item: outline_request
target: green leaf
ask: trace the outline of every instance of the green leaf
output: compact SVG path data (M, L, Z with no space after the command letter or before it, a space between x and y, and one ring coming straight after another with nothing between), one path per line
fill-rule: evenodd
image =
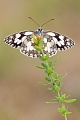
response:
M38 82L39 84L46 85L50 84L50 82Z
M67 111L66 114L67 115L71 114L72 112ZM64 114L63 116L65 116Z
M48 63L49 67L52 67L53 65L52 61L49 61Z
M48 60L49 58L49 54L47 52L46 55L44 57L45 60Z
M65 116L70 114L72 113L68 111L68 107L67 109L64 104L63 104L61 108L58 108L58 111L63 115L61 116Z
M39 58L41 59L39 60L46 61L46 57L44 56L40 56ZM42 51L42 50L41 49L41 51Z
M43 41L41 37L38 41L38 44L39 46L42 45Z
M42 48L38 46L34 46L34 47L37 51L41 51L42 49Z
M33 37L33 42L36 44L38 44L38 42L37 38Z
M57 108L58 110L58 112L62 113L63 109L62 111L62 108Z
M45 63L41 63L41 65L45 68L47 68L47 65Z
M75 102L77 100L75 99L71 99L69 100L64 100L64 102L69 103Z
M39 36L36 37L34 34L33 38L33 42L38 46L40 46L42 43L42 38Z
M56 85L54 85L54 91L57 92L60 90L60 87Z
M43 56L38 57L41 59L39 60L45 61L49 59L49 54L47 53L44 57L44 53L43 51ZM43 49L43 48L42 47L42 49ZM41 49L41 51L42 51L42 50Z
M48 104L53 104L58 102L45 102Z
M48 90L54 91L54 88L48 88Z
M47 102L45 103L52 104L52 102L51 102Z
M44 69L46 68L39 66L35 66L40 69Z
M60 102L60 97L56 96L54 98L55 101Z
M48 81L51 82L51 78L50 77L47 77L44 79Z
M56 72L54 75L55 80L56 79L60 77L59 76Z
M53 72L52 68L48 68L44 71L49 75L53 73Z
M62 84L60 81L57 85L60 89L61 88Z
M39 56L39 59L42 61L44 61L43 56Z
M66 94L62 94L62 96L61 97L63 101L67 96L66 95Z

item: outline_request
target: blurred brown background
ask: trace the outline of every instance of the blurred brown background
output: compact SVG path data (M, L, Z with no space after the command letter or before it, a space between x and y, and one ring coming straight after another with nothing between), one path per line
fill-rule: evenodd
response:
M57 55L50 58L53 62L58 56L58 61L55 67L55 71L56 71L60 74L64 75L66 73L68 74L63 82L62 92L71 95L70 98L76 98L77 100L76 102L68 105L69 109L73 113L69 116L69 120L80 120L80 0L27 0L0 0L0 120L59 120L64 120L64 118L55 110L60 106L56 104L50 105L49 105L44 102L48 101L52 101L54 95L55 94L50 91L46 90L48 86L43 86L37 83L44 80L45 76L45 75L43 71L36 68L36 65L40 65L40 63L39 59L35 59L29 58L23 55L16 49L14 49L4 43L3 40L7 35L20 31L29 30L35 30L39 27L38 26L28 18L30 16L40 24L41 24L52 18L56 19L55 20L47 24L42 28L45 30L50 30L58 32L68 36L74 40L76 44L73 48L63 52L58 52Z

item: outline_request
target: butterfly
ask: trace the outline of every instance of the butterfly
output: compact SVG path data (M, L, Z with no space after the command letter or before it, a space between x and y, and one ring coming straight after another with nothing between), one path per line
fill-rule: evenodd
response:
M37 37L41 36L40 37L42 38L43 46L45 43L45 46L43 50L45 56L47 52L49 54L49 58L50 57L56 54L58 50L61 51L63 51L73 47L75 44L75 42L70 38L66 36L59 33L52 31L54 32L47 30L43 30L42 27L43 25L52 20L54 19L51 19L45 23L41 26L37 23L30 17L28 18L32 19L39 27L37 30L25 31L20 32L16 33L13 34L6 37L5 36L4 42L9 45L15 48L18 48L22 54L23 54L29 57L36 58L43 55L42 54L42 53L34 48L35 45L33 39L33 35Z

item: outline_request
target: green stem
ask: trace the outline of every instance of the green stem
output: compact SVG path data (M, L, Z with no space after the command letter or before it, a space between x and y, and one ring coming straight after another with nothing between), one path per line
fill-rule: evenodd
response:
M65 102L70 103L76 101L74 100L66 100L67 96L68 97L66 94L62 94L60 90L61 90L62 83L61 80L63 80L63 77L59 77L61 76L54 71L54 65L56 65L51 62L53 61L49 61L49 54L46 54L45 56L44 50L45 46L43 42L43 40L41 36L37 36L33 35L33 41L35 44L34 48L41 53L42 53L42 56L40 56L41 58L39 59L43 61L44 62L40 64L43 66L41 69L45 69L44 70L47 75L48 76L44 79L48 81L46 82L42 82L42 84L46 85L44 84L46 83L47 85L52 84L52 87L49 88L49 90L53 90L51 91L56 92L57 96L54 96L54 100L59 103L60 103L61 107L57 109L59 110L58 111L62 114L63 117L64 115L64 119L67 120L67 114L68 116L71 112L68 111L64 103ZM50 103L54 103L52 102L47 102ZM40 68L39 66L38 68Z
M49 68L48 61L48 60L44 61ZM52 79L51 80L53 79L53 75L52 74L48 76ZM43 56L45 56L44 53L43 49L42 51L41 49L42 55Z
M67 115L65 114L64 118L65 116L65 120L67 120Z

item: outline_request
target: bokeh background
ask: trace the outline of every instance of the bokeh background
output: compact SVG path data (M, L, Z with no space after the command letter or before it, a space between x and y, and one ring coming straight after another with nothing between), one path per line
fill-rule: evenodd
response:
M80 120L80 0L0 0L0 120L59 120L64 120L64 118L57 111L57 107L61 107L59 105L55 104L52 105L46 104L46 101L52 101L54 95L55 94L50 91L46 90L48 86L43 86L37 83L44 80L45 76L45 74L43 71L36 68L36 65L40 65L40 63L39 59L35 59L29 58L21 54L20 54L19 50L12 48L4 43L3 40L7 35L20 31L29 30L36 30L38 27L34 22L27 18L30 16L40 24L42 24L48 20L52 18L56 19L54 20L42 27L44 28L42 29L49 30L47 29L61 33L68 36L74 40L76 44L75 47L64 52L58 52L56 56L54 56L50 59L54 62L57 57L58 57L58 61L55 66L55 72L56 70L59 74L63 75L67 73L68 74L65 78L63 82L62 92L67 94L70 95L70 98L75 98L78 100L74 103L72 103L68 105L69 109L73 113L69 116L69 120Z

